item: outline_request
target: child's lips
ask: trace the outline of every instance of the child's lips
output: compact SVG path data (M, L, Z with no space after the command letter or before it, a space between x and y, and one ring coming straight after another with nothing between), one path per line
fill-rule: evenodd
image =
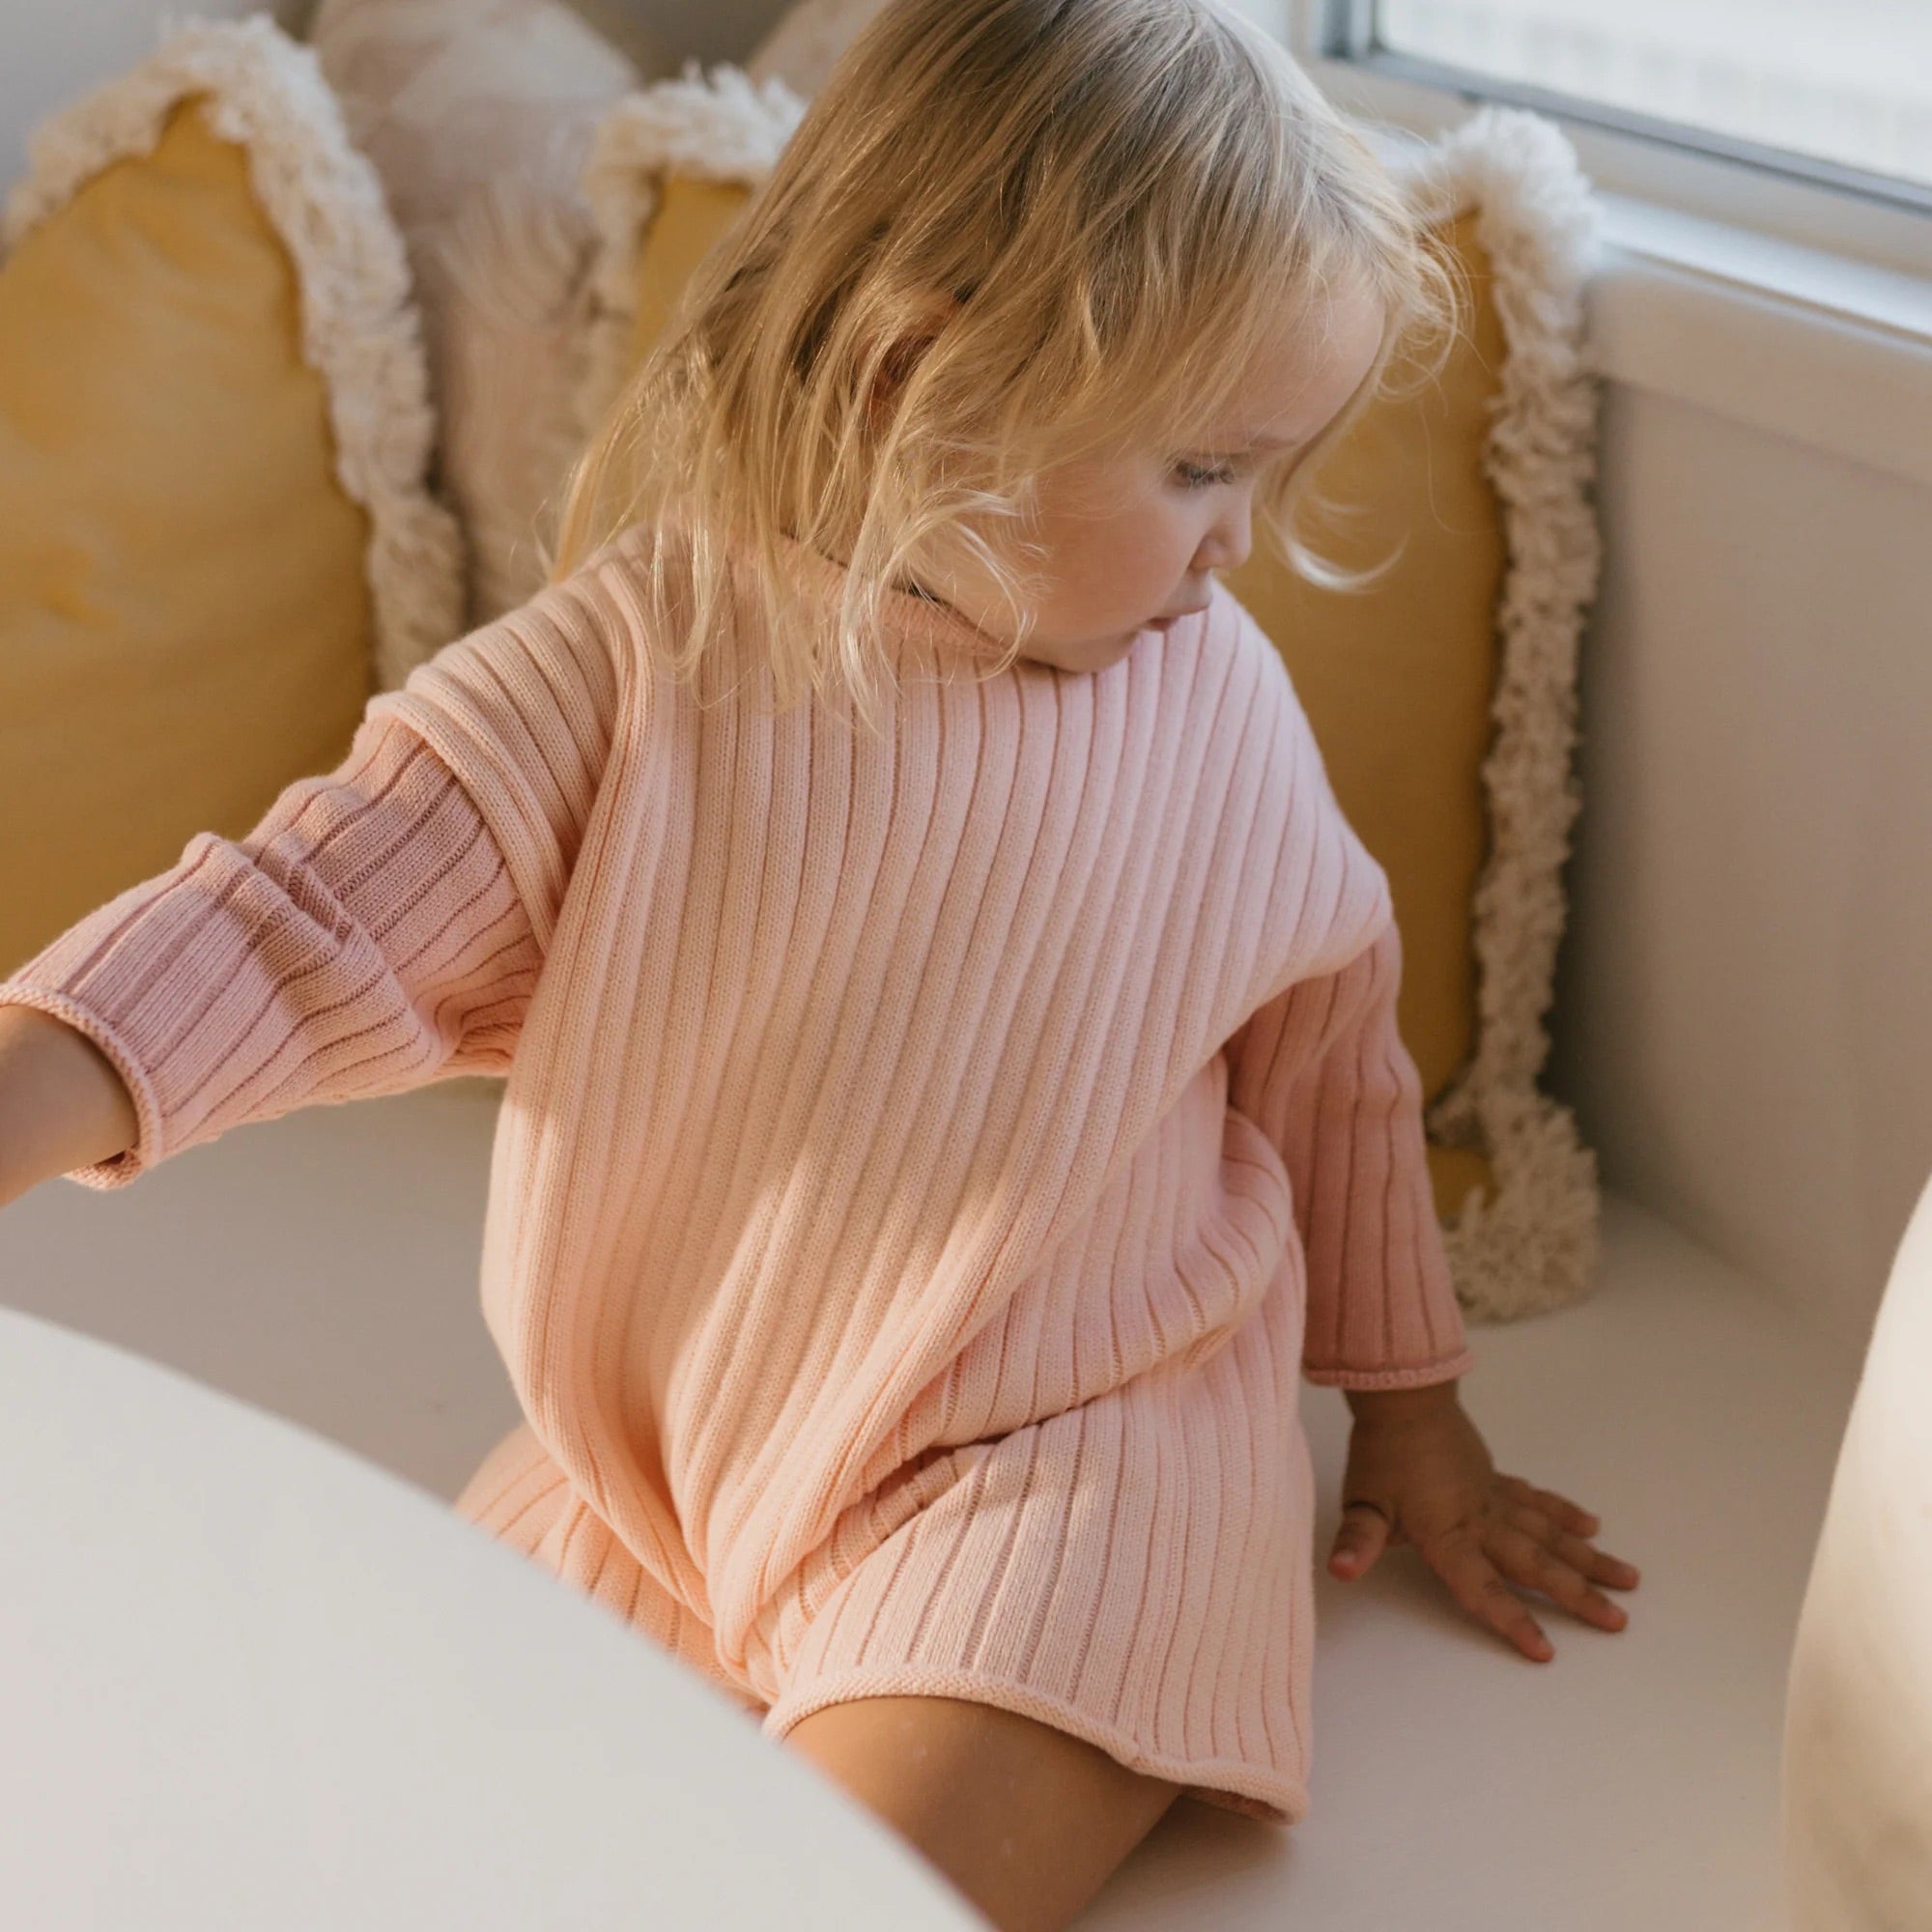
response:
M1204 611L1208 607L1205 603L1187 609L1179 612L1158 617L1151 621L1150 627L1165 632L1180 621Z

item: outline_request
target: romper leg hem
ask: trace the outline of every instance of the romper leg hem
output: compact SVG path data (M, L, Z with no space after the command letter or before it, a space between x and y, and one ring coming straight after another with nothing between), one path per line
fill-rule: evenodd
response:
M833 1704L870 1696L936 1694L984 1703L1044 1722L1096 1746L1130 1770L1183 1784L1182 1796L1281 1827L1298 1824L1309 1809L1306 1786L1245 1760L1226 1758L1179 1758L1146 1749L1126 1732L1097 1719L1085 1710L1019 1682L952 1669L890 1666L837 1675L785 1691L768 1708L760 1727L765 1735L781 1741L802 1719Z

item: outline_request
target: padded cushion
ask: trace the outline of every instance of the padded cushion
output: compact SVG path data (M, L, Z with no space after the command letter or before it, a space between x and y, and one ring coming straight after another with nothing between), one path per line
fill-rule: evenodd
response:
M614 45L561 0L320 0L309 37L356 143L380 171L412 263L440 422L436 471L470 539L467 620L477 626L523 603L542 585L557 492L578 444L573 410L584 342L587 273L595 238L578 179L598 116L646 77L669 71L670 59L649 29L633 25Z
M742 185L675 176L665 181L657 206L639 239L636 273L634 322L629 347L633 363L640 363L661 331L696 267L719 239L747 201L748 191Z
M175 107L153 154L109 164L23 239L0 273L0 965L16 964L96 905L173 863L197 829L240 838L292 779L340 762L371 689L371 600L364 568L370 521L338 483L324 379L301 358L293 264L254 195L243 151L213 135L199 101Z
M1402 545L1400 559L1369 593L1329 591L1282 565L1263 541L1224 582L1277 644L1314 729L1342 810L1386 872L1406 952L1398 1013L1405 1044L1416 1061L1426 1099L1440 1094L1473 1053L1478 1023L1473 894L1489 849L1489 808L1480 768L1492 741L1490 712L1501 656L1494 618L1506 556L1500 515L1481 459L1506 350L1487 262L1466 213L1447 224L1447 236L1471 291L1472 312L1437 383L1372 406L1326 460L1317 486L1323 497L1361 511L1322 528L1322 552L1349 569L1375 565ZM1432 1144L1430 1157L1439 1215L1452 1216L1471 1184L1491 1189L1490 1162L1478 1150ZM1413 367L1397 370L1398 387L1413 383Z

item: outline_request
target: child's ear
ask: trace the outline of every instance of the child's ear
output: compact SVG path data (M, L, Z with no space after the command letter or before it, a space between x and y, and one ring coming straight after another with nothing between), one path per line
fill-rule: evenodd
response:
M871 414L876 419L917 367L918 362L960 306L957 298L936 293L924 304L919 322L896 336L885 355L868 402Z

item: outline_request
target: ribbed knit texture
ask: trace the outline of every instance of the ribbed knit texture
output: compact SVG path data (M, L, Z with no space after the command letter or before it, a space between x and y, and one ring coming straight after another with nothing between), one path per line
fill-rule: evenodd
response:
M740 695L703 707L648 648L637 529L525 606L454 642L370 704L340 768L292 784L241 842L197 834L172 870L123 892L0 982L0 997L62 1016L100 1043L135 1095L139 1144L70 1178L104 1189L238 1124L471 1072L507 1072L485 1221L481 1305L526 1411L458 1499L459 1512L668 1645L779 1734L821 1705L867 1694L942 1693L1035 1715L1221 1805L1290 1824L1307 1808L1315 1503L1297 1379L1367 1388L1437 1382L1472 1366L1432 1203L1416 1070L1396 1031L1401 949L1384 874L1345 821L1279 654L1224 587L1205 612L1091 674L1024 662L986 679L991 641L944 606L894 591L887 646L922 652L876 741L823 696L773 718L749 602ZM840 567L791 545L786 563L815 595L837 595Z

